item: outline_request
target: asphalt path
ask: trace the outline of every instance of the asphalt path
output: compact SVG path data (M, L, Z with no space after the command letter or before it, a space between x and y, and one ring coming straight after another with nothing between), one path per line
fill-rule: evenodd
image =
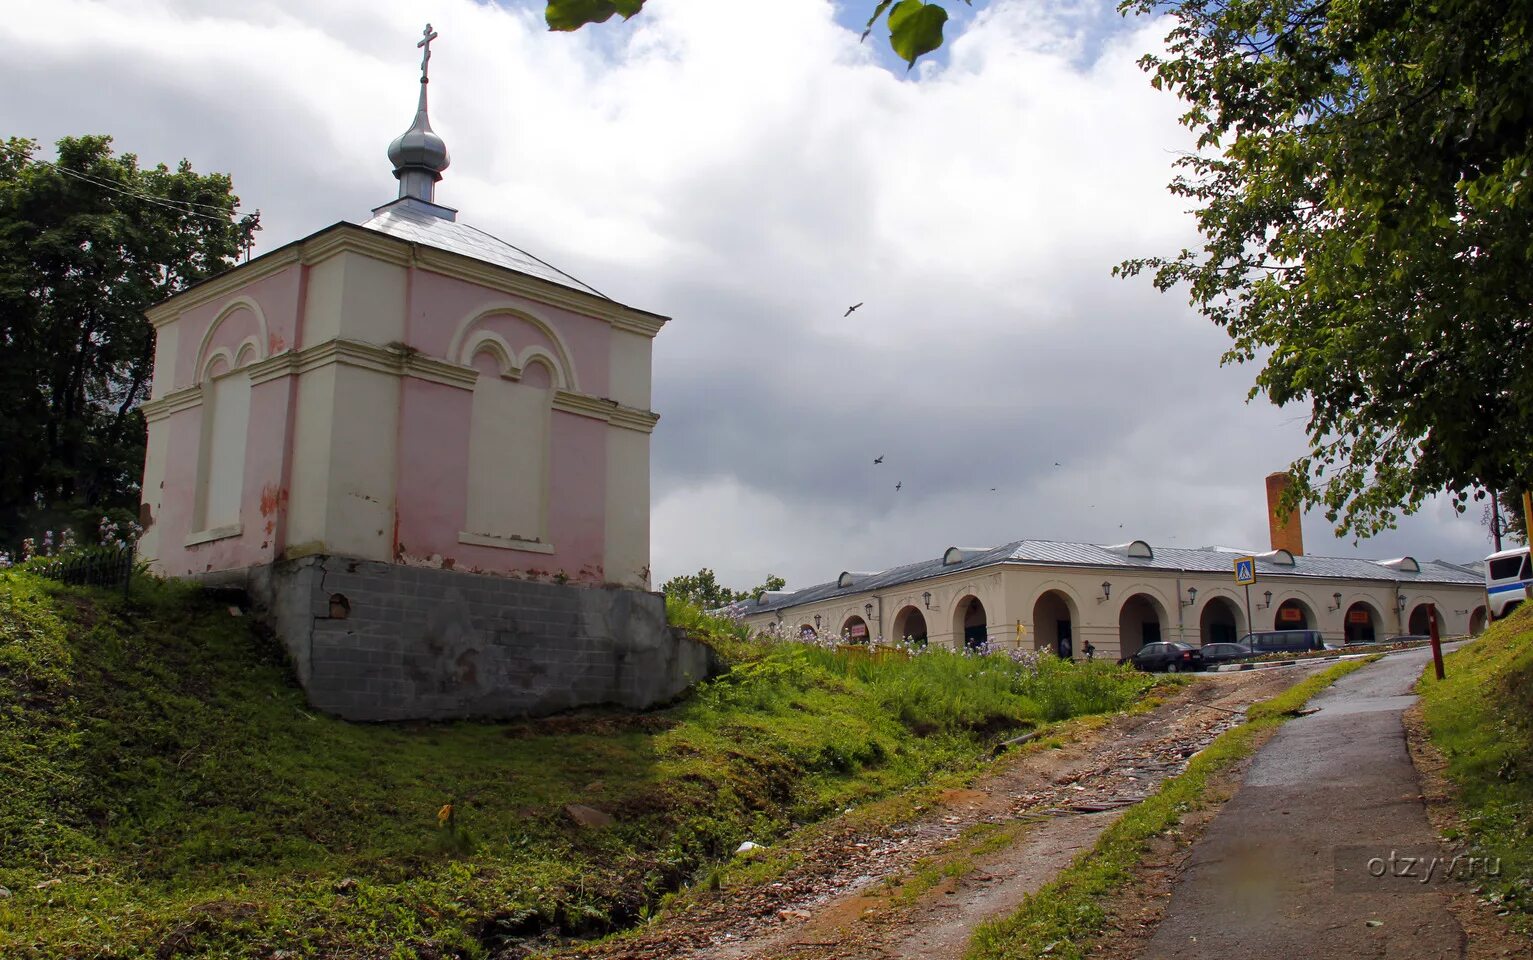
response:
M1464 934L1448 910L1447 873L1463 877L1474 865L1452 862L1441 850L1427 817L1418 777L1408 754L1402 712L1415 701L1411 687L1431 660L1429 649L1390 656L1346 676L1311 701L1320 712L1289 721L1257 754L1240 789L1194 846L1171 894L1165 917L1141 956L1147 958L1302 958L1363 957L1458 958L1464 955Z

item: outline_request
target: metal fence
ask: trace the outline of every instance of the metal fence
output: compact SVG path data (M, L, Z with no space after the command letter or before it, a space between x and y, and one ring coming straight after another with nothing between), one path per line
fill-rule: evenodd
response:
M135 553L133 545L94 547L75 550L60 558L43 561L32 568L37 574L68 584L120 588L127 595L134 566Z

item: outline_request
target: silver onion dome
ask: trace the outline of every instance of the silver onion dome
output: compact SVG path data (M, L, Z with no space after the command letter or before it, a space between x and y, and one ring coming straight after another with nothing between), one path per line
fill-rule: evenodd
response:
M400 182L399 198L412 197L434 203L434 186L451 162L444 140L432 130L428 115L427 86L429 82L427 70L430 56L429 41L436 36L428 23L425 33L426 37L419 46L424 48L420 93L417 112L410 128L392 141L388 149L388 157L394 167L394 174Z
M388 149L388 156L395 168L395 174L399 177L406 169L417 168L432 174L436 180L451 162L444 140L433 131L428 118L425 87L423 85L419 108L412 126L404 133L392 141Z

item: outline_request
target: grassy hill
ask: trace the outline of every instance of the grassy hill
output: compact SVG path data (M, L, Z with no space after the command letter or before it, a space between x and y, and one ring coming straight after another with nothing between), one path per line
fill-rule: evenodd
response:
M629 924L749 839L766 844L840 809L972 768L998 737L1024 727L1128 706L1149 687L1148 679L1110 665L1045 662L1038 668L942 653L881 660L788 644L746 644L719 623L689 614L689 624L722 645L734 669L670 709L643 714L590 712L533 722L358 725L310 712L275 643L189 586L154 581L136 585L133 597L55 586L22 571L0 571L0 887L0 955L9 958L108 957L480 957L532 934L592 935ZM611 826L581 827L565 805L582 803L612 815Z
M1533 605L1525 604L1519 613L1490 627L1477 641L1445 658L1446 680L1438 684L1429 672L1417 686L1422 695L1424 717L1434 742L1446 757L1449 777L1459 786L1462 817L1473 854L1497 858L1500 876L1485 877L1484 889L1518 931L1533 937Z

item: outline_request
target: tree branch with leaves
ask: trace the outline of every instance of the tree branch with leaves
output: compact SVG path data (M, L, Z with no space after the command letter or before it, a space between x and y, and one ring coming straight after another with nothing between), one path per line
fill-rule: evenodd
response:
M949 16L943 4L924 0L877 0L862 37L865 41L883 19L887 27L891 49L912 69L918 58L939 49L944 41L944 29ZM552 31L572 31L592 23L603 23L615 16L628 20L641 12L647 0L548 0L545 13L546 22ZM968 5L973 0L963 0Z

